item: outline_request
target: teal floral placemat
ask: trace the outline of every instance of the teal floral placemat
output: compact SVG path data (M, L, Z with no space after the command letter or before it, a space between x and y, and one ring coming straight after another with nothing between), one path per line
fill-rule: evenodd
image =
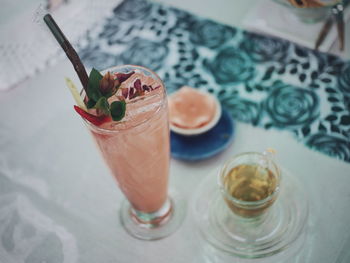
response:
M215 93L235 119L268 129L279 129L288 130L300 141L309 147L350 163L350 63L339 58L304 48L284 40L254 34L199 17L185 11L144 0L125 0L113 10L113 15L89 32L79 47L79 53L86 65L100 69L120 64L132 64L143 65L156 71L165 82L168 92L172 92L184 85L188 85Z

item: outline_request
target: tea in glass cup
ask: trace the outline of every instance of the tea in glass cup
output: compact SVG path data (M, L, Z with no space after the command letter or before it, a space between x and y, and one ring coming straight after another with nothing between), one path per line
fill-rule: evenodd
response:
M228 160L218 173L216 169L199 185L194 197L193 214L203 239L208 246L203 248L212 255L207 261L232 262L253 262L249 259L271 256L285 249L289 251L278 257L271 258L262 262L285 261L287 253L295 254L302 245L305 239L308 214L308 197L302 184L297 180L297 176L290 171L279 167L274 160L273 155L274 151L269 149L262 153L250 152L239 154ZM242 261L236 257L245 258Z
M263 153L249 152L240 154L227 161L221 170L219 178L219 185L225 201L234 214L244 218L256 218L264 214L274 202L278 196L281 174L279 168L272 159L272 153L267 151Z

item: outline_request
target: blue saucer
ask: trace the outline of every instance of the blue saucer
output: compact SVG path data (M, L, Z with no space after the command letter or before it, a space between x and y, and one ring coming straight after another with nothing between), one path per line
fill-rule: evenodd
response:
M171 149L172 158L183 160L190 161L196 161L208 158L214 156L228 147L232 141L234 133L234 123L232 118L228 111L223 108L221 117L217 124L212 129L205 133L199 135L191 136L185 136L177 134L172 131L170 135Z

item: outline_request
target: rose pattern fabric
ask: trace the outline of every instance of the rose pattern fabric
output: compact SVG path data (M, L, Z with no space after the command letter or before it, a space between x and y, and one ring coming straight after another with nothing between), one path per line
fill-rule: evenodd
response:
M109 53L103 51L97 46L87 46L80 54L80 55L83 60L88 60L97 62L96 63L96 68L99 70L103 70L116 64L117 63L116 58L112 56L111 57Z
M162 43L159 43L146 40L144 39L136 38L129 43L130 47L122 53L120 57L124 64L131 64L143 66L147 67L153 70L156 70L160 68L169 51L167 46ZM147 56L143 55L147 53Z
M344 92L347 96L350 96L350 64L344 66L343 70L342 70L340 75L338 79L338 86L340 90Z
M209 48L216 48L222 45L227 41L232 38L236 31L235 29L214 22L210 20L200 20L192 24L190 30L190 41L195 44L205 46Z
M152 7L151 3L143 0L131 0L129 1L125 1L116 7L113 11L115 15L118 19L127 21L134 20L139 20L144 18L148 16L152 8Z
M227 108L231 111L233 117L237 120L244 122L251 123L255 126L258 122L260 117L260 111L261 109L258 103L248 100L241 99L239 100L231 100L226 103L225 106Z
M318 98L316 94L313 90L309 90L289 85L280 85L277 87L273 87L273 88L265 102L265 107L266 111L271 119L274 126L282 128L289 127L302 127L306 125L309 125L319 117L319 103Z
M219 52L215 58L211 62L205 61L205 65L208 69L213 75L215 79L218 84L225 84L229 83L233 84L237 83L244 82L253 78L255 73L255 69L250 60L246 54L241 52L237 49L232 47L227 47Z
M125 0L113 10L113 14L100 26L88 33L78 50L85 64L101 69L117 64L131 63L146 66L156 71L164 81L169 93L177 91L183 84L206 90L218 96L223 106L227 108L236 120L259 126L268 129L273 128L287 130L308 147L350 163L350 63L336 57L301 47L287 41L244 31L196 16L188 12L145 0Z
M283 61L286 57L286 52L289 46L289 42L282 40L278 40L273 38L269 38L249 32L245 32L245 38L248 40L240 42L240 48L249 56L256 62L267 62L272 60L278 62Z
M340 137L335 136L322 133L318 133L309 137L307 140L307 145L314 149L318 150L327 154L349 162L350 160L349 155L350 157L350 143L344 139Z

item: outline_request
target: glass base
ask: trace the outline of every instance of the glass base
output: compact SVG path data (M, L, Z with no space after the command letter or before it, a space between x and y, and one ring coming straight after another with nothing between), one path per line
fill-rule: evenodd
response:
M331 7L329 6L322 7L316 8L297 8L292 6L291 7L289 3L285 3L285 0L275 0L276 3L277 1L280 5L281 3L281 8L279 8L279 14L285 21L287 26L288 24L293 25L293 23L297 22L301 22L307 24L314 24L323 21L328 18L331 13Z
M251 218L247 219L236 215L229 209L223 198L216 181L217 177L216 174L212 174L205 179L196 192L192 209L194 218L197 222L202 239L216 251L229 257L252 258L260 258L274 255L284 250L297 240L302 241L302 237L305 233L308 215L308 200L301 184L293 177L282 170L282 181L280 194L276 201L268 211L263 215L257 218Z
M120 211L120 216L121 224L129 234L139 239L146 240L154 240L161 239L168 236L177 230L183 221L185 215L186 207L186 203L180 196L175 193L171 193L167 201L162 208L155 212L151 213L144 213L133 209L129 202L125 199L122 203Z

